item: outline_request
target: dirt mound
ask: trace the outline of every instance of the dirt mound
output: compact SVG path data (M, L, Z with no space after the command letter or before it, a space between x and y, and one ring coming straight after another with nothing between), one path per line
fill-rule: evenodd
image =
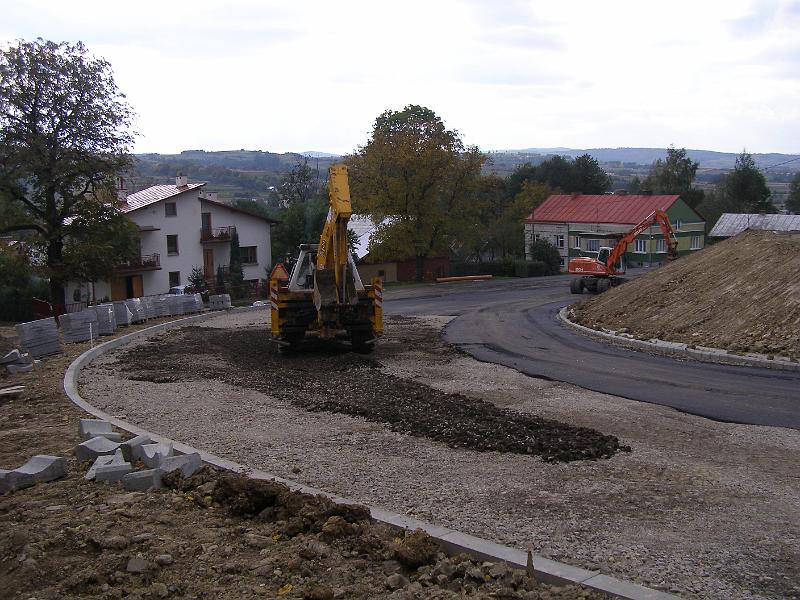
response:
M199 376L198 364L203 364L202 376L262 392L313 412L326 411L354 416L384 424L393 431L434 440L455 447L478 451L493 451L540 456L546 463L608 458L620 451L630 451L629 447L621 445L618 438L594 430L500 408L489 402L456 394L449 394L419 383L383 373L374 361L354 353L318 350L282 357L263 330L212 330L194 327L170 332L150 342L124 352L120 359L128 378L159 383L166 381L191 381ZM220 356L229 359L227 363L219 363Z
M761 231L747 231L636 279L631 282L585 301L574 308L575 321L589 327L623 330L643 339L651 338L726 349L733 352L756 352L800 359L800 234L783 234Z

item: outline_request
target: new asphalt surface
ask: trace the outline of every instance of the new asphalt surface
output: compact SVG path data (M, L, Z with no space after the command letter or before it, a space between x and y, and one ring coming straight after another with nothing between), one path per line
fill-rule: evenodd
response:
M665 406L720 421L800 429L800 373L749 367L720 365L666 357L617 347L583 336L561 325L555 317L559 309L578 300L569 291L569 275L543 278L514 279L422 285L386 289L384 311L388 315L456 315L445 331L445 340L480 360L508 366L528 375L575 384L587 389Z

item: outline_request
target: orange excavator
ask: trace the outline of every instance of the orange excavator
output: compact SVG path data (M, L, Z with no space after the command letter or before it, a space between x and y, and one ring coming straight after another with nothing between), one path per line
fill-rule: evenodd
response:
M664 211L657 209L626 233L614 247L601 247L596 256L581 256L570 259L568 267L569 274L580 275L570 281L570 289L573 294L581 294L584 289L594 293L601 293L625 281L620 276L625 274L625 267L623 257L629 244L643 231L657 223L666 242L667 258L671 260L677 258L677 239L670 223L669 218Z

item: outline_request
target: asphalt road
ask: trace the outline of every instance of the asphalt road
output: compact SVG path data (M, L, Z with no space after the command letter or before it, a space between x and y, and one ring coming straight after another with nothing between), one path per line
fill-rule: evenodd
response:
M592 390L641 401L672 407L681 411L721 421L800 429L800 373L757 368L720 365L671 358L615 347L578 334L558 323L555 317L558 309L575 301L568 288L569 275L544 278L518 279L411 286L386 290L384 309L387 315L457 315L445 330L445 339L480 360L508 366L528 375L570 383Z

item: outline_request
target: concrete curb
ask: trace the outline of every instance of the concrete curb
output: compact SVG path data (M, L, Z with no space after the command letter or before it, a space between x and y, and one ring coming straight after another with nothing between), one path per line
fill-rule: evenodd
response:
M633 349L645 349L666 356L688 358L703 362L741 366L757 367L789 371L800 372L800 363L791 362L788 358L776 356L772 359L767 358L767 355L751 353L742 356L731 354L724 350L714 348L699 346L692 348L687 344L660 340L655 338L648 340L640 340L612 331L600 331L581 325L570 320L568 316L569 307L563 307L558 313L559 320L566 325L586 335L614 342Z
M99 356L139 338L211 318L220 313L212 312L164 323L122 336L99 345L81 354L68 368L63 381L64 391L74 404L89 413L135 435L148 435L155 443L172 443L175 450L183 454L198 453L204 462L221 468L257 479L275 480L298 492L326 497L340 504L362 504L354 501L222 458L146 430L110 415L88 403L78 392L77 381L81 369ZM525 568L527 564L527 552L439 526L421 521L375 507L367 506L375 520L397 528L422 529L430 535L450 554L464 552L475 558L496 561L503 561L515 567ZM677 596L607 576L600 573L553 561L534 554L533 561L537 580L556 585L577 584L627 600L676 600ZM239 310L258 310L266 307L247 307Z

